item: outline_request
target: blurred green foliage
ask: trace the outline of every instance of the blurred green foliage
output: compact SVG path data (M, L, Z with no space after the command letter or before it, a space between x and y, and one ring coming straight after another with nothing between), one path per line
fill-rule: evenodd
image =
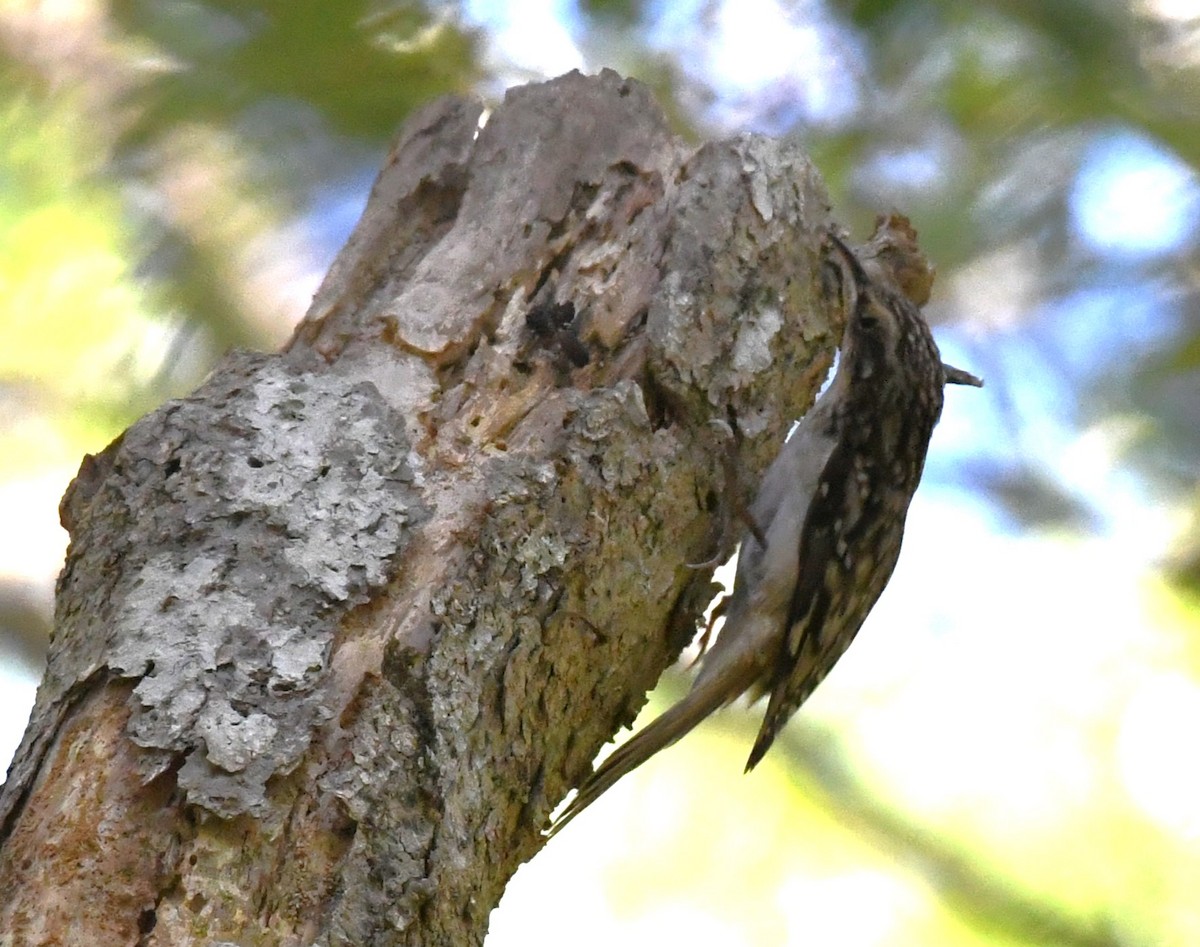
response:
M0 453L0 475L6 476L79 454L80 445L102 442L127 422L137 400L134 367L154 373L162 353L144 353L152 333L146 287L133 277L139 248L124 225L120 192L104 177L103 166L107 156L91 146L85 120L70 97L55 100L9 85L0 110L0 139L6 143L0 161L0 313L0 375L7 404Z
M182 121L208 121L223 124L263 99L279 98L307 105L319 112L331 132L379 142L391 133L409 111L447 92L467 92L481 76L472 34L419 3L383 3L352 0L332 6L322 0L277 0L257 3L221 2L161 4L145 0L120 0L111 7L112 20L127 34L184 66L138 88L136 131L143 140L154 140L164 127Z

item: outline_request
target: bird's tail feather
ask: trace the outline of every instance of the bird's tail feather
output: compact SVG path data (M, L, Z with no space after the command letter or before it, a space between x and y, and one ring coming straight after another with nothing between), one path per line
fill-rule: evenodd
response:
M719 676L705 678L702 674L687 695L614 751L579 788L577 794L550 828L548 835L553 836L623 777L661 750L677 741L718 708L731 701L746 689L749 683L740 679L721 680Z

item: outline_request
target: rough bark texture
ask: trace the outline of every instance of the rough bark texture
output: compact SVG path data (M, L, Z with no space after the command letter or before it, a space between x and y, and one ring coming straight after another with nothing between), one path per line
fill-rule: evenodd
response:
M82 468L62 507L73 540L60 584L50 665L29 728L0 797L0 944L478 944L510 874L539 849L546 818L689 638L712 592L709 572L686 566L729 551L728 511L737 491L748 491L824 377L838 336L837 309L822 292L817 247L829 213L823 186L797 146L751 136L689 148L672 135L644 87L608 72L514 89L480 130L481 105L442 99L412 117L391 151L363 217L285 353L231 356L193 396L155 411ZM722 458L733 450L741 478L726 484ZM733 441L711 420L735 421L741 436Z

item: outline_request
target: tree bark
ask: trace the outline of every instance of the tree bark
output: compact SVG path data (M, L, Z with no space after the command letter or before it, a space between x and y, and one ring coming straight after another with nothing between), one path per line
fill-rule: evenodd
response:
M49 668L0 802L0 944L478 945L508 877L540 848L547 817L690 637L713 591L710 570L687 565L731 552L730 515L812 399L833 355L841 313L822 287L818 245L830 211L822 183L797 145L751 136L689 148L673 135L644 87L608 71L513 89L481 128L482 106L459 99L438 100L411 118L393 146L360 222L285 352L231 355L193 396L162 406L81 467L60 508L72 542L59 584Z

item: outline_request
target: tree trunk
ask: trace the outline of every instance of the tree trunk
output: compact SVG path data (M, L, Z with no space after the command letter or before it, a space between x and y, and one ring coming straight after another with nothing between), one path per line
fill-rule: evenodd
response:
M755 136L685 148L643 87L609 71L514 89L480 130L481 105L442 99L410 118L389 155L362 219L284 353L231 355L192 397L163 405L82 466L60 509L73 540L59 584L50 665L0 801L0 944L479 944L508 877L539 849L548 815L685 644L712 593L711 570L687 566L731 552L730 508L750 487L812 397L832 358L840 315L820 283L819 240L829 212L823 185L797 146Z

